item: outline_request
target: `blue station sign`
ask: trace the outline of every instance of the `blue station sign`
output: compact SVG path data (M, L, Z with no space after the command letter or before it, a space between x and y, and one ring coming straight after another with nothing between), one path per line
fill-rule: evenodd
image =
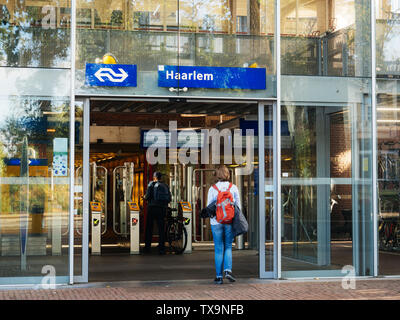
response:
M110 64L104 64L86 63L85 84L89 86L103 86L126 87L137 87L137 65Z
M158 87L165 87L210 88L237 89L266 90L266 68L238 68L230 67L180 66L158 65Z

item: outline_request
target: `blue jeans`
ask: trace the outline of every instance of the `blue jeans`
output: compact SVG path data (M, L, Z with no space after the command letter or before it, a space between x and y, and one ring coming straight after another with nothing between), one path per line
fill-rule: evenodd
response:
M211 225L211 228L213 236L214 244L215 255L215 259L216 277L223 277L223 271L232 271L232 244L233 240L232 229L232 224L219 224L217 225Z

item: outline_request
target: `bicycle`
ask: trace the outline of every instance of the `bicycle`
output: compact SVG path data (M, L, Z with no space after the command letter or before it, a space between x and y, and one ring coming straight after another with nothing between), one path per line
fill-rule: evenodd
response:
M175 252L175 254L182 254L186 248L188 240L188 237L185 225L186 222L183 216L179 211L177 215L173 215L172 212L176 212L178 210L175 208L171 208L167 207L166 226L166 240L168 241L169 245L171 251Z
M392 251L398 249L400 245L400 226L397 220L392 218L387 219L383 219L381 215L378 229L379 235L380 249L385 250Z

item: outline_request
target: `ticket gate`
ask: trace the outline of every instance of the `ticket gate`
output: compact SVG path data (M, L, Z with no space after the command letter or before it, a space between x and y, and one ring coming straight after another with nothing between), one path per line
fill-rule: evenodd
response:
M100 202L92 202L94 201L90 202L91 214L91 231L92 229L91 236L91 254L94 255L100 255L101 253L101 236L102 232L101 228L102 224L101 222L102 216L102 210Z
M130 255L139 254L140 244L140 209L137 202L130 202L129 200L128 204L130 213Z
M187 244L184 253L191 253L192 251L192 208L190 203L188 202L181 201L180 203L179 201L179 209L178 207L179 212L178 215L182 214L184 222L184 226L187 232Z

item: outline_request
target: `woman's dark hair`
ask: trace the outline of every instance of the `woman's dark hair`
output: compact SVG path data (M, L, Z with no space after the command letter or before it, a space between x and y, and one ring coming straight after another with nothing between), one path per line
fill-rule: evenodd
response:
M220 165L215 171L215 175L218 181L229 181L230 179L230 172L228 168L224 165Z

